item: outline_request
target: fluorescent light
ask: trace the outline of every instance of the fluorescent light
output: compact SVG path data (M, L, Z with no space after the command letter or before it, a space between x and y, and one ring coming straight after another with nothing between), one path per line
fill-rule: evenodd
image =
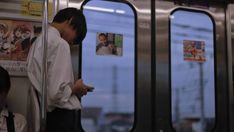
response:
M85 9L97 11L107 12L114 13L115 12L114 9L106 8L97 7L89 6L84 6L84 10Z
M125 11L123 10L118 10L118 9L114 12L121 14L125 14Z
M91 6L84 6L84 9L96 11L106 12L113 13L124 14L127 13L123 10L116 9L116 10L110 8L106 8Z

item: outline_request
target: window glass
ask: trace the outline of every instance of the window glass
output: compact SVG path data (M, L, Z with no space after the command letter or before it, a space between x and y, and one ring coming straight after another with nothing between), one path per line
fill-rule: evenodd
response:
M206 132L210 131L214 127L215 119L215 88L214 55L214 34L213 23L211 19L207 14L200 12L195 12L184 10L178 10L170 15L170 43L171 83L171 106L172 122L174 129L178 131L188 132L192 131L197 132Z
M132 128L134 119L134 100L135 78L135 25L134 14L131 8L127 4L115 2L101 1L91 1L83 6L85 16L86 16L88 32L82 46L82 77L85 83L93 85L96 88L86 96L82 98L82 103L83 107L82 114L82 126L85 131L92 132L110 132L114 131L119 132L128 131Z

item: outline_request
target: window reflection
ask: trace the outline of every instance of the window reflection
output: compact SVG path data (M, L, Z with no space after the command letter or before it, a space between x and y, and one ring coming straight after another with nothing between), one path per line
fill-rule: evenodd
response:
M214 127L215 119L215 89L214 56L214 34L213 23L208 15L199 12L195 12L182 10L178 10L173 13L170 18L171 38L170 46L171 54L171 87L172 95L171 99L172 117L172 123L175 130L179 132L206 132L210 131Z
M134 71L135 47L134 36L135 38L134 29L134 15L132 9L128 5L116 2L98 1L89 1L84 7L84 12L87 22L88 32L82 46L82 77L86 84L91 84L95 87L94 91L90 93L82 99L83 110L82 111L82 126L85 131L90 132L127 132L132 128L134 119ZM107 53L100 55L97 51L97 36L101 33L105 33L109 38L106 40L114 40L114 43L117 48L121 47L121 54L107 54ZM107 45L105 48L109 48Z

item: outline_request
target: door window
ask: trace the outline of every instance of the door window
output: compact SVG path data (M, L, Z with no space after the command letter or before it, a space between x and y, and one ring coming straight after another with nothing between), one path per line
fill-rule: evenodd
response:
M132 128L134 119L134 108L135 72L135 17L132 8L126 4L117 2L99 1L90 1L83 6L85 16L86 16L88 32L82 46L82 77L85 83L91 84L96 88L82 99L83 110L82 111L82 126L85 131L92 132L108 132L115 131L117 132L128 131Z
M170 16L170 53L171 87L171 106L172 124L175 130L179 132L182 131L209 132L214 127L215 119L215 62L214 49L215 45L214 40L214 24L210 16L203 12L198 12L190 10L175 10Z

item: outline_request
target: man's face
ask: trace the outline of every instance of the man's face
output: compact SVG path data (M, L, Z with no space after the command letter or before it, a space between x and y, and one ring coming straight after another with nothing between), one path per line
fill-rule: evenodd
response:
M99 39L100 43L104 44L105 42L106 44L107 40L105 36L101 35L100 37L99 35Z
M66 24L66 28L64 28L62 36L63 39L66 40L69 44L73 44L73 43L75 40L77 36L76 30L72 28L73 27L68 24Z

